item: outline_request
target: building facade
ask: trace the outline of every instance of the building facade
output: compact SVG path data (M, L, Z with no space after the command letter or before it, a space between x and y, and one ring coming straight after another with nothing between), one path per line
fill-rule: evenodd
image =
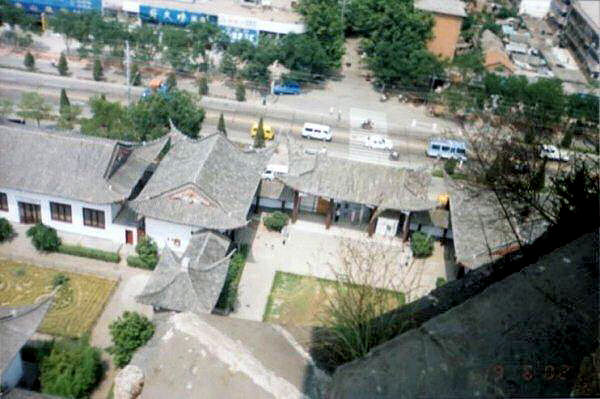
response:
M565 42L577 59L583 70L589 77L596 80L600 79L600 58L599 54L600 44L600 2L595 0L582 0L573 2L568 14L564 31L563 30Z
M435 23L433 29L433 38L428 42L427 47L430 52L441 58L453 59L460 33L462 24L462 19L467 15L465 11L465 3L458 0L447 0L443 1L437 0L417 0L415 3L415 8L432 13Z

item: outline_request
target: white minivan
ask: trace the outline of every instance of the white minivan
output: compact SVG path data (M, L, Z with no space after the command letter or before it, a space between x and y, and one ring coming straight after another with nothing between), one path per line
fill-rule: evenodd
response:
M315 139L327 141L332 141L332 134L331 129L329 126L317 124L309 123L305 123L302 130L302 137L309 139Z

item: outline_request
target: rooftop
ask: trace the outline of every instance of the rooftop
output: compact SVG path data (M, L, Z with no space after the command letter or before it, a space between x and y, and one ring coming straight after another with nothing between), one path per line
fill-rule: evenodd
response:
M0 169L6 173L0 173L0 187L8 188L78 200L90 203L111 203L127 199L146 169L156 158L166 142L166 137L145 145L135 144L65 132L52 132L14 124L0 124L0 147L2 151L0 158Z
M227 230L241 227L247 224L246 217L257 189L261 175L271 154L270 150L252 151L243 151L222 135L216 133L198 140L193 140L183 136L173 140L173 144L140 194L130 205L136 211L144 216L172 222L211 229Z
M415 8L425 11L441 14L462 17L466 17L467 15L465 11L465 4L463 1L455 0L415 0Z
M9 366L16 355L36 331L50 307L53 299L49 297L39 303L27 306L0 307L0 376L7 366Z
M137 301L158 308L183 312L188 311L199 313L210 313L214 309L224 284L228 269L230 256L225 256L230 244L229 239L211 232L205 232L193 235L182 257L178 258L170 248L166 247L163 251L159 261L150 279L144 288L141 294L136 297Z

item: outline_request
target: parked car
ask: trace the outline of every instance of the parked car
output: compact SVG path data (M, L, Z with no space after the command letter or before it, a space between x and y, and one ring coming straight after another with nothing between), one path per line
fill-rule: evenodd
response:
M431 157L447 159L455 159L461 161L467 161L466 150L466 143L462 141L458 140L444 139L432 139L429 143L427 151L427 155Z
M277 95L284 94L288 94L297 95L301 93L301 89L300 86L297 82L289 81L287 82L286 82L274 85L273 90L273 94Z
M305 123L302 130L302 137L309 139L315 139L327 141L332 141L332 134L331 129L329 126L317 124L309 123Z
M274 139L275 133L274 129L269 125L263 123L263 128L265 140L270 140ZM254 123L251 128L251 137L255 137L257 133L258 129L258 122L254 122Z
M392 150L393 146L392 142L386 137L378 135L371 135L366 138L365 142L365 146L369 148L374 149Z
M267 170L262 173L261 176L262 179L270 181L273 181L275 177L275 172L272 170L267 169Z
M540 152L540 157L550 160L562 162L568 162L570 158L569 157L565 150L559 150L556 146L552 145L542 145Z

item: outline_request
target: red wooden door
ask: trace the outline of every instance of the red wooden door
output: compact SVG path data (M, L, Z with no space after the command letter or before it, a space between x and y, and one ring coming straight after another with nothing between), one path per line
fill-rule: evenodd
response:
M129 230L127 230L125 231L126 239L126 244L133 244L133 231Z

